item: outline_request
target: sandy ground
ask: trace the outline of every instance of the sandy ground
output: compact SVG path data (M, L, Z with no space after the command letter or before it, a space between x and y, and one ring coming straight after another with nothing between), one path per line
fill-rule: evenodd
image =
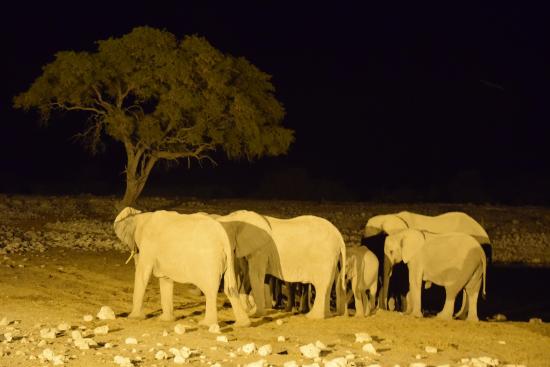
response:
M149 318L141 321L131 320L125 317L131 306L134 263L124 264L128 254L120 251L79 250L57 247L47 247L41 252L37 251L0 255L0 366L33 366L54 365L51 361L42 362L39 357L48 348L61 357L67 366L115 366L114 357L118 355L129 358L134 366L176 366L173 356L168 349L188 347L196 351L186 362L191 365L207 365L238 366L264 359L269 365L280 366L293 359L298 365L319 364L340 357L348 357L348 366L366 366L377 364L384 366L408 366L415 362L430 366L488 366L491 359L498 359L500 365L550 366L550 324L542 322L488 322L442 321L431 318L417 319L394 312L379 311L373 316L362 319L340 316L319 321L307 320L304 315L273 311L261 319L253 319L253 326L246 328L232 327L233 315L223 294L219 294L219 311L221 334L210 333L207 328L196 326L204 312L204 300L185 285L175 286L176 322L162 322L157 319L160 309L158 282L153 278L147 290L145 308ZM327 348L317 361L303 356L298 347L321 341ZM70 336L75 329L99 344L88 350L79 350ZM269 343L273 352L265 357L255 353L247 355L238 348L253 342L258 348ZM355 333L369 333L378 355L373 355L361 349L366 343L357 343ZM54 340L41 337L41 329L55 327L63 322L69 323L71 330L58 332ZM118 316L115 320L99 320L96 316L102 305L110 306ZM94 328L107 324L110 331L105 335L94 335ZM175 334L174 326L179 323L187 327L183 335ZM169 355L168 360L156 360L155 355L160 349ZM137 338L137 345L124 344L127 337ZM547 256L548 248L541 250L535 245L540 257ZM89 314L95 317L91 322L84 321L83 316ZM229 342L219 342L216 337L226 335ZM437 353L427 353L426 347L437 347ZM109 218L103 218L107 227ZM516 215L514 220L524 220ZM13 220L9 226L18 225ZM281 335L286 340L277 341Z

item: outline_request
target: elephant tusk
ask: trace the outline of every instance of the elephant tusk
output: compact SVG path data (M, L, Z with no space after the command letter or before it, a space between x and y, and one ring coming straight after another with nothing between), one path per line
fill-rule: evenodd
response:
M132 251L129 257L126 261L125 264L129 264L128 263L134 256L136 254L135 249L132 249Z

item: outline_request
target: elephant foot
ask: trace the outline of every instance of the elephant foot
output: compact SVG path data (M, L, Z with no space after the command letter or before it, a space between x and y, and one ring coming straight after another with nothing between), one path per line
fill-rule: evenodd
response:
M452 315L450 315L446 313L441 312L436 315L436 317L437 319L449 321L450 320L452 320Z
M249 317L252 317L257 318L265 316L267 314L265 310L259 310L255 309L257 310L253 310L251 311L253 312L249 313Z
M173 314L167 314L163 313L159 318L160 321L164 321L168 322L176 320Z
M421 312L417 311L416 312L412 312L411 315L416 318L423 318L423 316Z
M252 324L251 323L250 319L247 318L245 319L236 320L234 324L235 327L248 327Z
M476 316L471 316L473 317L468 316L466 319L466 321L477 322L479 321L479 318Z
M141 320L145 319L145 314L142 312L138 312L132 311L128 316L128 318L132 319Z
M326 316L322 313L314 312L310 311L304 316L309 319L316 319L314 320L324 319L325 317Z
M202 326L211 327L213 325L217 325L217 320L208 319L204 319L198 322L198 324Z

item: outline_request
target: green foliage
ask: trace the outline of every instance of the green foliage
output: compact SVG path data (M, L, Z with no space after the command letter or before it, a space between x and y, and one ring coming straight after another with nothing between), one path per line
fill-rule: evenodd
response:
M253 159L266 155L272 156L286 153L293 138L293 131L283 127L284 109L274 96L274 89L269 76L244 59L226 55L213 47L203 38L196 36L186 36L180 41L171 33L147 27L141 27L122 37L99 41L97 51L92 53L67 51L56 53L54 61L44 67L42 75L37 78L28 90L14 98L14 107L26 109L37 108L44 121L50 120L52 112L78 110L90 113L90 127L84 134L94 148L104 132L124 144L128 153L129 167L134 163L143 169L139 174L146 176L157 159L208 158L210 153L219 147L231 158ZM152 165L147 172L149 160Z

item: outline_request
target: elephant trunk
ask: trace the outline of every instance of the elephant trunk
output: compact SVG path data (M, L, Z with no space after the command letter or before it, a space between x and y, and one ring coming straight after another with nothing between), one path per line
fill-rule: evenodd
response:
M380 300L380 305L378 306L387 311L387 304L389 284L391 273L392 268L393 264L387 255L384 255L383 276L382 286Z

